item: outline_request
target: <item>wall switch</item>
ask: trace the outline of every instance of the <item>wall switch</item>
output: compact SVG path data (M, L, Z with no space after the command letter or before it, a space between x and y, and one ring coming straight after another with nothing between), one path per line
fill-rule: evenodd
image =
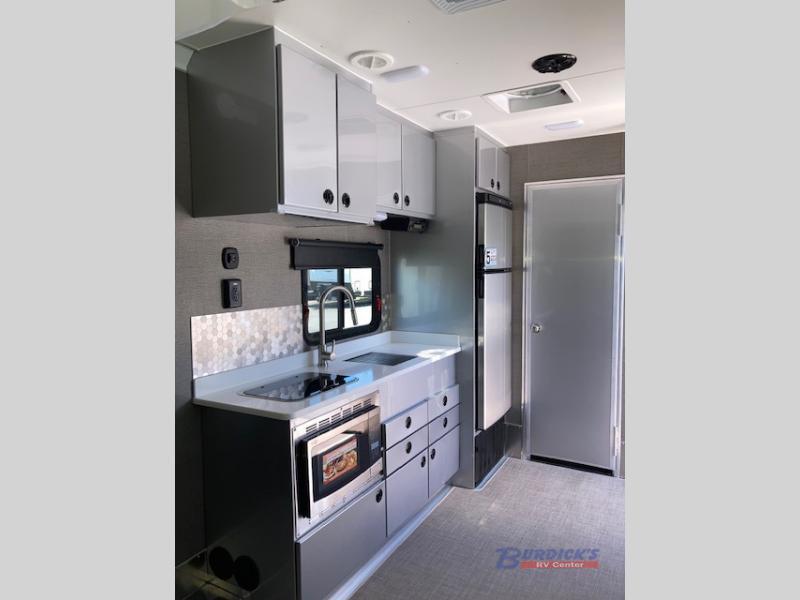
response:
M222 251L222 264L225 269L236 269L239 265L239 256L238 249L233 247L225 247Z
M240 279L224 279L222 282L222 302L224 308L237 308L242 306L242 284Z

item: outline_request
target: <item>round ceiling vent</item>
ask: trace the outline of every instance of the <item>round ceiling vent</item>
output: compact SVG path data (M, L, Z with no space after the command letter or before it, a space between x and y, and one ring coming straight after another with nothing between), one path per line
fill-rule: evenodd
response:
M575 65L577 61L576 56L566 53L557 53L543 56L535 60L532 64L532 68L541 73L558 73Z
M393 64L394 58L387 53L375 51L362 51L352 54L348 59L353 65L370 70L380 70Z
M438 115L441 119L449 121L459 121L469 119L472 115L471 111L461 109L463 110L450 110L439 113Z

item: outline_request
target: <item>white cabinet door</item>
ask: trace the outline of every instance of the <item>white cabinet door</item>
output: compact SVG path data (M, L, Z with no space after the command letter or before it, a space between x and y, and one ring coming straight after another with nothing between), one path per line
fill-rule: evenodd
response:
M384 115L379 114L377 120L377 206L394 212L402 209L402 178L401 145L401 124Z
M428 452L427 448L401 468L387 478L386 483L387 534L390 536L424 507L428 499Z
M429 496L432 497L441 490L454 474L459 470L459 447L460 425L451 431L439 440L431 445L428 451L429 457Z
M403 210L422 216L433 216L435 212L435 141L431 135L407 125L403 124L402 129L402 172L403 194Z
M376 129L377 107L375 95L338 76L337 81L338 111L338 161L339 213L348 220L372 224L376 206L377 176L376 162L377 156L377 144Z
M476 143L476 187L492 192L496 191L495 186L495 182L497 167L497 147L490 141L478 135Z
M502 148L498 148L496 153L497 161L497 170L495 180L495 187L496 193L507 198L510 198L510 158L508 152Z
M334 73L283 45L278 45L278 56L280 75L279 95L280 101L281 145L281 197L283 206L305 209L310 215L317 211L338 212L337 191L337 142L336 77Z

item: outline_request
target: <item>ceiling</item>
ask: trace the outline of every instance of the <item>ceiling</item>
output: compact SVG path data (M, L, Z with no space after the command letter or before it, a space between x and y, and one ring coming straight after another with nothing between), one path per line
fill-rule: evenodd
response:
M480 8L450 15L438 10L430 0L286 0L277 4L266 0L209 0L205 3L193 1L192 6L205 6L206 13L218 15L226 11L208 11L208 5L237 6L230 19L214 31L182 39L182 43L197 49L219 41L219 35L271 24L372 82L378 102L432 131L475 124L508 146L624 131L624 0L505 0ZM505 114L482 98L483 94L559 80L569 81L580 102L510 115ZM377 50L391 54L396 61L389 69L421 64L431 69L428 77L392 84L377 76L377 72L350 65L347 57L359 50ZM541 55L564 51L577 55L577 65L559 74L540 74L531 68L532 61ZM437 114L450 109L468 109L474 114L468 121L444 122ZM553 132L544 128L544 124L583 119L583 127ZM177 2L176 24L186 17L185 3Z

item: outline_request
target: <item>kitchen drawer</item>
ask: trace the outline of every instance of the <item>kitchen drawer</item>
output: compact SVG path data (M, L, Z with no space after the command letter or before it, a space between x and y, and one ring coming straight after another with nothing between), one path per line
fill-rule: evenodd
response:
M402 440L426 425L428 421L427 414L428 416L427 402L422 402L416 406L394 417L383 424L384 446L387 450Z
M459 425L460 417L460 407L456 406L434 420L430 422L428 429L429 437L428 435L429 443L432 443Z
M371 559L386 542L386 482L381 482L334 516L309 536L296 543L296 551L300 600L322 600Z
M387 476L391 474L410 460L410 459L428 446L428 433L427 428L423 427L413 434L395 445L386 451L385 456L385 473Z
M459 388L457 384L438 393L428 399L428 420L430 421L438 417L447 411L459 404Z
M396 531L424 507L428 499L428 455L427 448L386 479L386 487L387 535L391 536Z
M429 460L429 496L432 497L441 490L450 479L459 469L459 446L460 426L456 425L450 432L430 446L428 450Z
M418 368L394 378L389 381L387 399L381 398L382 412L385 410L386 417L390 417L403 411L455 384L455 357L451 356L446 358Z

